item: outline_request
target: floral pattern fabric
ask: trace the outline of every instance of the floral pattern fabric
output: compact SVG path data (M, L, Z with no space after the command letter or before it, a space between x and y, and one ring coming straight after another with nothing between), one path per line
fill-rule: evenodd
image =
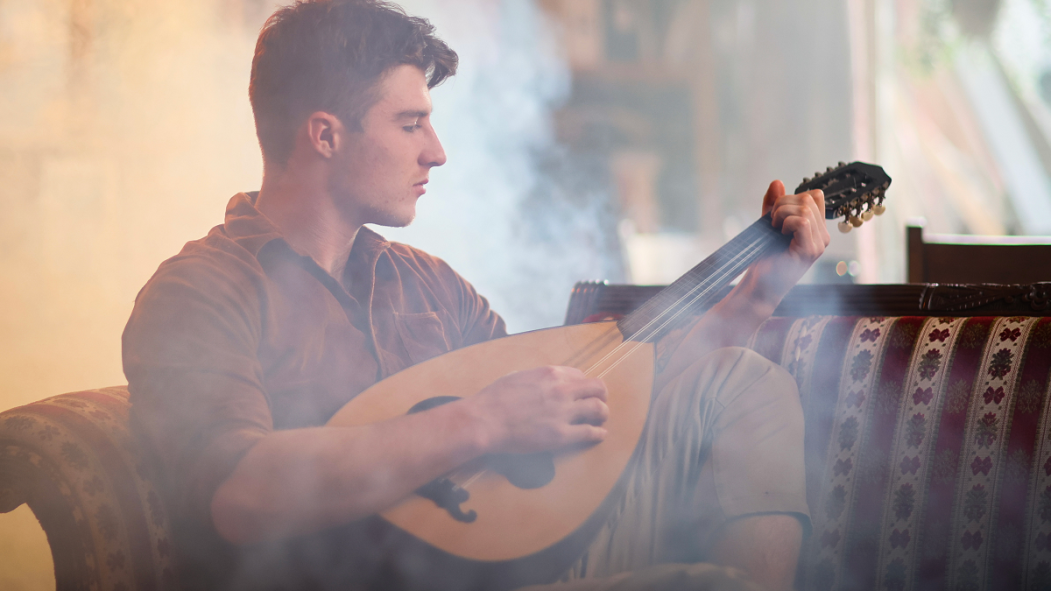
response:
M955 342L966 319L962 318L929 318L920 329L906 378L903 383L903 395L897 419L898 427L892 454L887 497L884 503L877 575L877 588L904 589L911 587L911 581L904 574L913 572L918 554L917 532L924 500L937 424L947 384L947 369Z
M175 578L166 511L137 445L127 429L128 402L126 389L121 387L66 394L0 413L0 488L4 488L6 475L22 474L47 480L60 493L61 505L43 508L71 516L76 531L47 532L49 537L75 538L76 543L64 543L59 551L52 547L58 587L125 591L172 588Z
M948 573L951 588L984 588L988 572L989 544L995 525L994 505L1001 481L999 477L1004 467L1005 434L1008 427L1008 419L1014 399L1012 395L1017 389L1016 379L1027 336L1037 318L1000 318L992 328L979 369L982 373L976 382L960 455L961 468L957 488Z
M847 352L842 374L831 440L825 460L826 469L818 506L811 508L813 531L807 549L806 577L822 588L834 588L843 576L843 562L844 538L852 517L851 507L858 488L858 480L855 468L862 450L862 428L869 423L868 418L873 407L873 386L877 378L873 366L880 358L894 318L865 318L859 320L847 345ZM801 361L808 363L820 363L817 359L809 358Z

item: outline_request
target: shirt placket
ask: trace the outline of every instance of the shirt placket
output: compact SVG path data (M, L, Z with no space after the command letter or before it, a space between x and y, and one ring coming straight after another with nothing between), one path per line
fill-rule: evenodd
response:
M371 245L367 251L362 276L358 279L363 281L360 290L360 295L364 296L364 303L360 302L338 281L323 269L310 257L296 253L286 245L296 263L318 280L333 296L342 307L349 321L366 335L368 348L377 363L377 382L387 375L387 368L382 355L380 353L373 323L372 305L375 285L375 268L383 248L376 248ZM352 252L348 267L352 264L355 253Z

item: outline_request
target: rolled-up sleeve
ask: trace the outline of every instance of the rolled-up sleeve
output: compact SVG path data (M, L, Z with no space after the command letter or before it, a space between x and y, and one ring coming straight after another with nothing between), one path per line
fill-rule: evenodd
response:
M462 336L462 347L506 336L507 332L504 320L491 308L487 299L479 294L471 284L440 259L434 259L443 284L449 289L453 297L453 309L456 313L459 329Z
M196 519L209 520L211 498L251 447L274 428L270 407L262 383L262 372L257 353L262 330L264 300L261 271L257 273L246 259L218 262L207 257L181 255L164 263L141 291L123 335L123 367L129 383L132 428L157 457L164 482L173 502Z

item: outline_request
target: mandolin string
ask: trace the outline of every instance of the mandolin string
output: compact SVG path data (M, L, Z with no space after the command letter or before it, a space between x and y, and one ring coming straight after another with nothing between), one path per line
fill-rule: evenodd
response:
M654 329L644 338L646 342L658 334L680 315L686 312L693 304L713 291L718 283L730 278L739 271L741 267L747 264L747 260L739 262L728 268L729 270L722 272L722 276L711 280L711 285L693 298L687 304L677 307L676 312ZM631 336L632 340L636 338L651 326L653 322L651 322ZM745 250L739 253L738 257L747 259L752 252ZM653 320L655 321L660 320L664 315L672 311L671 307L664 313ZM753 251L758 248L750 246L748 248Z
M664 307L663 311L627 338L634 339L651 327L656 322L660 321L663 316L682 304L686 299L691 298L698 289L705 288L701 294L693 298L687 306L692 305L699 299L716 287L711 284L722 282L726 277L725 273L720 277L715 276L732 263L736 265L733 272L739 272L740 263L734 261L743 257L749 257L757 246L762 246L765 236L761 235L755 238L748 244L739 246L740 250L727 261L722 263L722 268L711 271L712 275L701 281L675 301L670 303L663 303L657 304ZM653 307L654 302L650 299L643 307ZM745 231L742 235L752 230L754 234L754 226ZM653 299L661 298L660 294ZM710 268L701 271L708 272ZM658 331L664 327L658 327Z
M693 297L687 305L682 307L644 338L648 339L657 334L665 327L697 301L715 289L714 283L720 282L730 273L738 274L748 263L748 259L755 251L759 250L765 246L760 239L740 251L724 266L722 271L716 271L721 274L717 279L714 275L707 280L709 286ZM648 341L637 341L625 340L587 370L584 374L589 375L608 358L626 346L629 342L633 342L633 346L596 377L601 378L627 358ZM704 286L704 281L682 296L662 313L633 334L632 338L640 334L655 323L662 317L667 315L695 292ZM490 470L482 468L467 478L459 487L466 490L474 483Z
M692 288L662 312L626 339L601 359L593 364L585 373L590 375L598 367L611 357L617 354L631 342L631 349L622 355L600 374L596 377L603 377L644 344L648 342L671 323L688 310L690 306L713 291L717 284L740 273L749 262L750 257L766 245L763 240L757 240L734 255L721 271L717 271L718 276L714 276ZM659 325L639 340L635 340L659 321ZM680 305L688 300L687 305Z
M748 250L754 250L757 245L753 244L738 252L727 265L735 263L731 266L723 266L730 271L722 271L719 277L710 277L707 282L700 283L688 291L645 325L631 335L601 359L594 363L585 373L589 374L612 356L616 355L632 341L636 344L621 359L629 355L659 332L694 303L710 293L715 287L714 283L722 282L729 272L734 272L742 266L740 262L734 263L735 259L746 258L751 254ZM675 310L674 315L663 323L640 341L634 340L664 317ZM618 360L599 376L603 376L620 362ZM691 299L689 303L684 306L680 305L688 299ZM701 293L694 295L701 288Z
M650 322L659 320L660 315L667 312L688 297L695 291L711 281L713 277L707 277L702 280L698 280L699 275L719 273L720 266L724 266L732 262L734 258L744 253L744 249L750 248L762 240L770 237L769 233L772 229L761 218L738 235L731 242L696 266L662 292L649 300L625 318L630 324L632 316L652 314L657 315ZM696 282L693 288L685 293L675 302L662 301L674 296L673 291L681 291L685 287L679 284L684 280L688 283ZM740 249L729 261L720 261L715 260L723 249L729 250ZM629 338L633 338L646 329L648 325L641 328ZM656 314L659 309L660 314Z
M722 281L728 272L738 273L749 263L733 262L739 259L746 259L757 251L763 249L769 242L760 237L745 247L734 256L727 265L733 264L730 271L724 272L720 278L716 279L709 278L709 280L698 284L665 309L662 313L656 316L645 325L631 335L601 359L593 364L585 373L589 374L612 356L617 355L630 341L635 343L630 350L621 356L597 376L601 378L611 371L624 360L661 331L699 300L707 295L715 288L714 284ZM650 332L640 342L635 339L673 310L677 311ZM706 284L710 285L695 296L691 295ZM692 296L690 302L684 306L679 305Z
M583 346L562 361L559 365L571 367L578 367L594 356L599 353L609 345L617 341L618 337L623 338L615 322L611 322L612 326L598 337Z
M645 337L647 340L658 334L680 315L688 310L692 305L715 289L715 285L713 284L695 297L688 303L684 306L679 307L677 311L669 318L651 332L649 336ZM760 249L763 245L757 243L746 247L753 252L743 251L737 256L742 257L747 260L736 263L720 277L713 280L716 284L727 278L731 278L740 272L741 268L749 264L748 257L756 250ZM637 331L631 338L633 339L649 327L653 321ZM657 317L654 321L658 320L665 314L672 311L670 307L665 313Z
M640 347L648 342L688 309L690 305L703 297L713 289L709 288L694 298L690 303L682 307L661 324L642 340L634 340L634 338L625 341L622 346L630 342L634 344L629 350L612 363L596 377L603 377L618 366L620 363L626 359ZM735 264L731 272L735 272L739 273L748 262ZM646 328L638 330L633 337L644 331ZM588 369L589 372L599 365L597 362L593 367ZM758 248L752 248L751 250L758 250Z

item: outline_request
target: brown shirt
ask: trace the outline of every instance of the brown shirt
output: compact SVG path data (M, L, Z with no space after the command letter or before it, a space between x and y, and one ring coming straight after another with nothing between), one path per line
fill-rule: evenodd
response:
M504 323L466 281L441 260L405 245L389 242L365 227L359 231L341 282L334 280L309 257L297 254L253 204L255 194L237 194L228 203L225 222L201 239L188 243L179 254L164 262L139 294L123 336L123 362L131 393L133 426L157 458L176 510L210 527L208 507L217 488L254 444L272 430L322 425L340 407L380 379L446 351L506 335Z

